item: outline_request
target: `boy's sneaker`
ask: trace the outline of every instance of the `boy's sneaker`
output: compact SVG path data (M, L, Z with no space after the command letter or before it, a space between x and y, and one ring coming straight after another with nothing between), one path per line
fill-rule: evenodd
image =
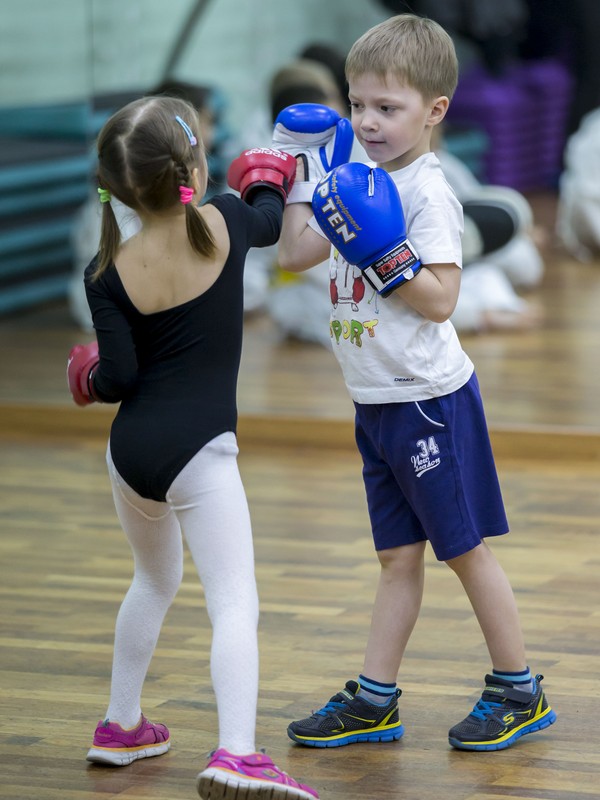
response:
M138 759L164 754L170 749L170 738L168 729L165 725L158 723L152 723L142 715L140 722L137 726L131 729L123 729L119 724L111 722L107 719L99 722L94 735L93 744L87 755L87 761L109 764L115 766L125 766Z
M467 717L449 731L449 744L458 749L483 751L504 749L510 746L523 735L542 730L555 722L556 714L548 704L540 684L543 679L542 675L535 676L533 693L520 690L507 681L487 674L485 688L481 698Z
M206 767L197 777L197 790L202 800L247 800L267 798L271 800L318 800L319 796L315 790L308 786L297 782L284 772L274 765L273 761L265 754L260 752L247 755L234 755L221 748L211 754Z
M288 736L299 744L316 747L332 747L361 742L389 742L400 739L405 730L399 719L397 698L401 695L401 690L397 689L392 699L385 706L373 704L356 695L361 686L355 681L348 681L343 690L331 698L325 706L305 719L290 723L287 730Z

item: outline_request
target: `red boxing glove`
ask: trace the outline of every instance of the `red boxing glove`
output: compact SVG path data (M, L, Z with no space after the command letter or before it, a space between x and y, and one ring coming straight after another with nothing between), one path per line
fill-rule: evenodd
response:
M95 341L86 345L77 345L72 348L69 354L67 366L67 378L69 389L76 404L83 407L98 400L93 390L93 376L99 363L98 345Z
M233 189L240 192L241 197L245 200L253 189L263 186L269 187L278 191L286 201L295 179L296 171L296 159L291 155L275 149L257 147L245 151L232 162L227 173L227 183Z

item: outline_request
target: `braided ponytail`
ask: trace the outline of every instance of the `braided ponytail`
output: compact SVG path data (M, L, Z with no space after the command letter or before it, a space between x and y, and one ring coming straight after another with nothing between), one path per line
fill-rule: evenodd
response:
M211 231L197 207L190 204L186 208L186 227L188 238L193 249L200 255L209 258L214 256L216 249L216 245L214 237Z
M100 241L98 259L95 271L93 275L93 280L96 280L114 260L121 242L121 235L120 228L114 213L111 202L102 202L102 213Z
M180 200L185 206L187 236L193 250L200 255L209 258L215 254L216 246L213 235L196 205L192 202L193 190L189 185L192 180L188 166L183 162L177 162L175 166L177 177ZM204 159L203 151L200 157Z

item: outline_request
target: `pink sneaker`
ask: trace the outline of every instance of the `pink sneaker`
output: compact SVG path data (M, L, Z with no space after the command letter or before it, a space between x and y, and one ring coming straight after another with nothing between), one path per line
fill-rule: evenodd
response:
M168 729L165 725L158 723L151 723L143 715L138 725L131 729L123 729L119 724L111 722L107 719L99 722L94 735L93 744L87 755L87 761L109 764L115 766L125 766L138 759L164 754L170 749L170 738Z
M219 749L210 756L207 766L197 777L197 789L202 800L249 800L267 797L271 800L318 800L319 796L315 790L308 786L297 782L277 767L269 757L263 753L254 753L242 756L234 755L223 749Z

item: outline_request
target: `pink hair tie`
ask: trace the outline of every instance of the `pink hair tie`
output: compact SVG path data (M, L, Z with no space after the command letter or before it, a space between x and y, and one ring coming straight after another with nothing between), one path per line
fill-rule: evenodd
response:
M180 199L181 203L185 205L191 202L195 191L191 188L182 185L179 187Z

